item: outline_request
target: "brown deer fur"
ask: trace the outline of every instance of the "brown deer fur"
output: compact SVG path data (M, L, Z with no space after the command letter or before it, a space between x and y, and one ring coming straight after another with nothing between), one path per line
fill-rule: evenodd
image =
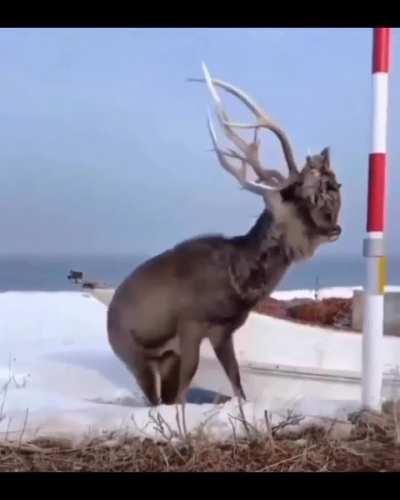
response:
M245 235L229 238L219 235L197 237L184 242L152 258L137 268L117 289L108 310L108 331L109 341L115 353L131 371L151 404L184 402L188 388L198 366L200 344L204 338L209 338L217 357L230 381L235 395L245 399L233 345L233 333L242 325L257 302L274 290L292 263L311 257L319 245L337 239L341 230L337 224L340 207L340 187L329 164L329 152L327 148L319 154L308 158L305 167L299 172L295 170L286 185L273 191L267 189L264 194L265 208L251 229ZM220 162L225 161L221 155L226 154L218 150ZM267 172L258 170L259 175Z

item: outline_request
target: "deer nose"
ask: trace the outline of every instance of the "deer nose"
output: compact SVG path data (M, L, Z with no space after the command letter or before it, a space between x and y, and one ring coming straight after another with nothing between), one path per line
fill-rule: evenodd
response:
M331 241L336 241L339 237L342 231L341 227L338 225L336 225L334 229L330 232L329 239Z

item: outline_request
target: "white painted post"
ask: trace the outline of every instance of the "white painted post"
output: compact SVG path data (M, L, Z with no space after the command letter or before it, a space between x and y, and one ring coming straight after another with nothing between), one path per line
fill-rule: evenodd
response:
M372 131L372 149L369 160L369 179L368 200L367 233L364 243L364 256L366 260L366 278L364 298L362 352L362 404L364 408L379 411L381 407L381 397L383 370L383 335L384 313L384 291L386 280L385 271L384 230L386 203L386 158L389 60L391 28L373 28L373 57L372 74L373 96Z

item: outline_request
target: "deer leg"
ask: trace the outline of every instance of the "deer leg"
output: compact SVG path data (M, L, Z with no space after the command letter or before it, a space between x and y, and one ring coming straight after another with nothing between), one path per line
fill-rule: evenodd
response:
M160 376L156 358L150 358L145 348L137 343L131 331L120 329L114 326L114 328L109 328L109 341L113 351L119 359L120 359L135 378L137 383L151 405L157 406L160 401Z
M193 377L198 367L200 346L201 341L204 336L202 332L197 324L186 324L183 328L179 328L180 332L180 342L181 358L179 374L179 384L176 398L176 402L182 404L182 424L185 435L187 434L187 431L185 415L185 403L188 390Z
M161 400L163 404L174 404L177 396L179 386L180 366L181 361L179 356L174 352L168 352L160 362L159 362L161 378Z
M161 400L161 378L158 363L156 360L151 360L147 359L143 356L135 356L135 363L132 370L133 371L137 382L147 398L151 406L156 406L160 404Z
M158 363L156 359L147 357L144 349L134 345L136 344L131 341L126 347L126 349L120 352L119 356L134 376L139 386L151 405L156 406L160 404L161 394L161 378Z
M156 361L150 361L136 357L134 366L128 366L131 370L140 388L148 400L151 406L156 406L160 404L160 394L161 390L160 375Z
M232 336L230 332L223 331L212 332L209 338L215 353L231 383L233 391L236 397L246 400L246 396L242 387L241 382L239 367L235 354L234 349Z
M198 367L201 338L191 332L189 327L180 337L181 358L179 376L179 384L177 394L177 402L184 402L186 399L186 395L193 377Z

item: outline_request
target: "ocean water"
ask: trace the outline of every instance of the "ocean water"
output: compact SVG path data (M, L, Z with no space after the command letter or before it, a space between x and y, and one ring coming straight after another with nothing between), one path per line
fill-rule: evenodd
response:
M86 279L103 281L115 287L142 262L146 260L146 256L78 256L74 255L54 256L39 256L27 255L25 256L0 256L0 291L16 290L23 291L61 291L77 289L66 279L71 270L82 271ZM330 257L317 255L311 260L301 264L294 265L276 289L281 290L302 288L313 289L319 287L363 285L365 263L363 257ZM388 283L392 285L400 285L400 257L393 257L388 259Z

